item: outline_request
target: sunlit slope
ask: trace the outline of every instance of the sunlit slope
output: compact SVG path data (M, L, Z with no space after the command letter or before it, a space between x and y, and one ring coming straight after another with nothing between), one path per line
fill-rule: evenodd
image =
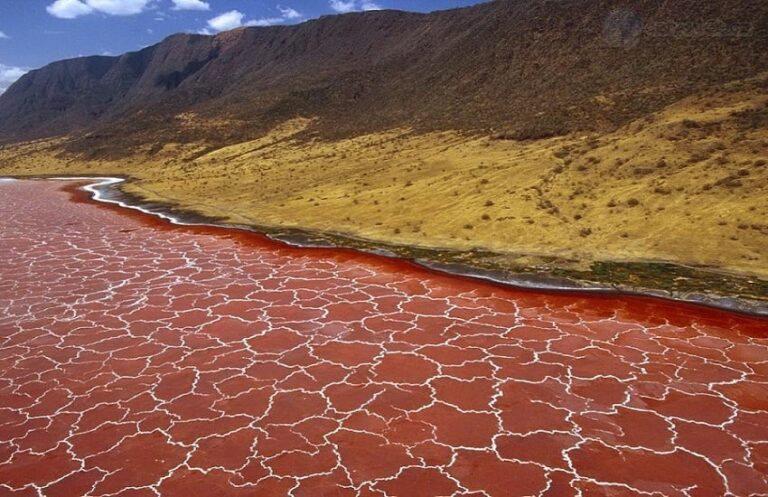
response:
M47 141L8 147L0 151L0 173L20 175L51 174L126 174L136 178L125 189L148 200L158 200L239 223L330 231L382 241L422 246L462 249L482 248L504 253L558 256L583 261L667 261L705 265L768 278L768 80L764 75L679 101L658 112L605 135L574 135L546 140L518 141L453 132L418 134L404 128L337 141L307 141L300 132L311 125L312 118L288 120L261 139L216 149L203 145L153 144L120 161L88 161L60 153L63 141ZM203 126L194 115L183 115L187 126Z

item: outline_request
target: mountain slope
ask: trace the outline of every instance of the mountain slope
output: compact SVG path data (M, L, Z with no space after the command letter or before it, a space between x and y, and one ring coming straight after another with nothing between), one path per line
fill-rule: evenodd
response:
M575 130L610 130L710 85L751 76L768 68L768 3L761 0L727 0L719 2L637 0L629 3L599 0L499 0L469 8L425 14L384 11L326 17L294 26L240 29L215 36L175 35L154 46L118 57L91 57L58 62L24 76L0 98L0 143L75 133L93 133L79 148L121 154L146 141L205 141L219 146L254 138L275 125L293 117L317 118L309 132L331 139L403 126L419 130L508 131L511 137L540 137Z

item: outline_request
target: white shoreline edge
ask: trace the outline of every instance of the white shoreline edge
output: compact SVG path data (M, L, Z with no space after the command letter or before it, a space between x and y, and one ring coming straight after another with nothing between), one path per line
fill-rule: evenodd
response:
M138 211L145 214L161 218L175 225L188 226L203 225L198 223L186 223L171 215L161 212L152 211L137 205L129 204L123 201L108 198L103 191L125 182L125 178L111 177L53 177L51 178L45 178L60 181L72 181L85 180L89 181L96 180L96 182L86 185L80 189L91 193L93 200L104 203L115 205L124 208Z
M147 209L141 206L128 203L110 198L104 193L109 189L127 181L124 178L114 177L88 176L90 177L73 176L69 177L36 177L22 178L0 177L0 182L33 181L46 181L50 180L59 181L95 181L80 188L82 190L91 194L91 199L97 202L115 205L123 208L140 212L155 217L160 218L172 224L180 226L196 226L241 229L240 227L214 224L210 223L187 222L165 212Z
M207 223L187 222L165 212L147 209L139 205L130 204L120 200L110 198L105 194L109 189L127 181L125 178L92 176L93 177L73 177L62 177L28 178L32 180L78 181L96 181L80 188L82 190L91 194L91 199L98 202L115 205L127 209L141 212L148 215L160 218L175 225L182 226L198 226L211 227L230 228L230 226ZM17 178L9 178L12 180L20 180Z

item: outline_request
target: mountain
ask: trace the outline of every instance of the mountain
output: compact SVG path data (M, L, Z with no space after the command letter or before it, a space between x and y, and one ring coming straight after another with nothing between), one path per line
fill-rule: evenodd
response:
M306 134L335 139L395 128L410 128L416 131L452 130L485 133L519 139L547 137L573 131L609 131L702 89L725 82L750 77L768 69L768 3L763 0L725 0L720 2L639 0L629 1L585 0L498 0L468 8L422 14L393 11L378 11L325 17L293 26L244 28L211 36L178 34L143 50L116 57L88 57L56 62L23 76L0 97L0 144L69 134L89 138L69 146L87 151L97 146L103 153L128 154L137 144L202 141L220 146L256 138L275 125L295 117L316 118Z

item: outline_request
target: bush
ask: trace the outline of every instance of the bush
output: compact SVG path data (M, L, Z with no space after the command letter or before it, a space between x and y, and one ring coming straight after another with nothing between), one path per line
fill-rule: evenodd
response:
M564 135L569 131L565 119L561 114L542 116L518 129L513 131L508 131L496 134L493 138L500 140L511 140L520 141L544 139Z
M709 154L702 152L696 152L688 159L688 163L693 164L699 163L709 159Z
M733 113L732 115L735 119L738 127L741 130L746 130L759 129L768 127L768 110L764 108L762 109L750 109Z

